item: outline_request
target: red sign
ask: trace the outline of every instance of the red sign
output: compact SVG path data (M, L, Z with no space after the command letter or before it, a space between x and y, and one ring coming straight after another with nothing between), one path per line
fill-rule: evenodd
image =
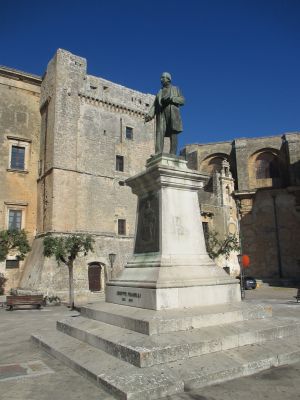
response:
M247 255L243 255L242 258L242 264L244 268L248 268L250 265L250 257Z

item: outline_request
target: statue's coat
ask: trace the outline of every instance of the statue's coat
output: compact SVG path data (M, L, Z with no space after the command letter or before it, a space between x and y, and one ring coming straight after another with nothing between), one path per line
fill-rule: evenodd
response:
M172 134L182 132L183 128L182 126L182 122L179 110L179 106L184 105L185 100L180 91L176 86L171 86L170 89L171 91L172 103L167 105L166 107L163 107L161 102L162 96L162 89L160 89L148 114L148 115L152 117L156 116L156 132L158 138L161 135L168 137ZM171 116L170 123L168 127L166 123L165 112L170 112Z

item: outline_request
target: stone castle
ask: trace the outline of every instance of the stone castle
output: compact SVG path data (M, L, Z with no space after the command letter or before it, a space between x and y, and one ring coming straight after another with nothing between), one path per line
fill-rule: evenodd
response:
M154 151L154 123L144 124L144 117L153 101L154 97L87 74L86 60L63 50L58 50L48 66L43 78L4 67L0 67L0 138L1 142L0 175L0 229L23 228L27 231L33 249L24 261L20 263L12 253L4 263L0 263L0 270L9 278L6 288L19 287L38 289L46 293L54 293L64 296L68 285L68 272L66 266L58 266L54 259L44 259L42 241L45 234L91 233L96 240L94 252L76 261L74 274L77 297L104 290L106 278L117 276L132 252L135 227L136 199L123 181L144 169L146 161ZM251 275L263 278L297 278L300 266L299 234L300 208L300 133L286 133L283 138L279 136L251 139L238 139L230 142L188 145L180 152L187 158L189 167L208 174L205 192L199 198L204 230L215 228L221 235L241 233L242 248L251 258ZM239 274L236 254L228 260L219 260L219 266L229 266L233 275ZM109 254L117 255L112 266L109 260Z

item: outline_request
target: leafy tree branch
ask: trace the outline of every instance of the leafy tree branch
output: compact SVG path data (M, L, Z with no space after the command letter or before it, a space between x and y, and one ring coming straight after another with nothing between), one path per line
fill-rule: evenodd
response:
M227 234L223 240L219 238L219 233L214 230L208 230L205 234L205 239L207 251L208 254L211 259L215 259L221 255L223 255L227 261L229 257L231 252L235 251L239 251L240 249L239 241L236 235Z
M89 251L93 251L94 240L91 235L77 234L75 235L61 236L57 237L49 236L45 237L43 242L44 246L44 256L49 257L54 256L58 264L62 263L68 267L69 275L69 303L71 308L74 309L74 287L73 270L74 262L81 252L85 256Z
M20 260L24 260L27 253L31 250L27 237L25 230L4 230L0 232L0 261L5 261L9 253L13 252L13 251L17 253L16 257Z

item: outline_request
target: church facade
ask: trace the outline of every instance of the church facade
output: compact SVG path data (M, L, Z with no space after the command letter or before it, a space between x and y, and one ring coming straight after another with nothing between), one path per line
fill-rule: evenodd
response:
M241 252L250 256L251 265L248 273L255 277L271 281L300 279L300 250L298 245L300 238L300 132L292 132L281 135L248 139L243 138L228 142L189 145L185 147L184 153L188 160L190 167L209 174L211 179L201 196L200 201L202 213L209 216L208 223L211 229L217 226L215 216L220 212L215 203L222 205L222 201L217 197L221 195L226 199L228 193L230 199L234 199L234 206L229 205L229 209L221 212L225 216L223 228L221 222L218 226L225 234L234 233L237 229L240 233ZM232 189L229 184L222 185L222 165L226 163L234 182ZM229 216L238 215L234 222Z

